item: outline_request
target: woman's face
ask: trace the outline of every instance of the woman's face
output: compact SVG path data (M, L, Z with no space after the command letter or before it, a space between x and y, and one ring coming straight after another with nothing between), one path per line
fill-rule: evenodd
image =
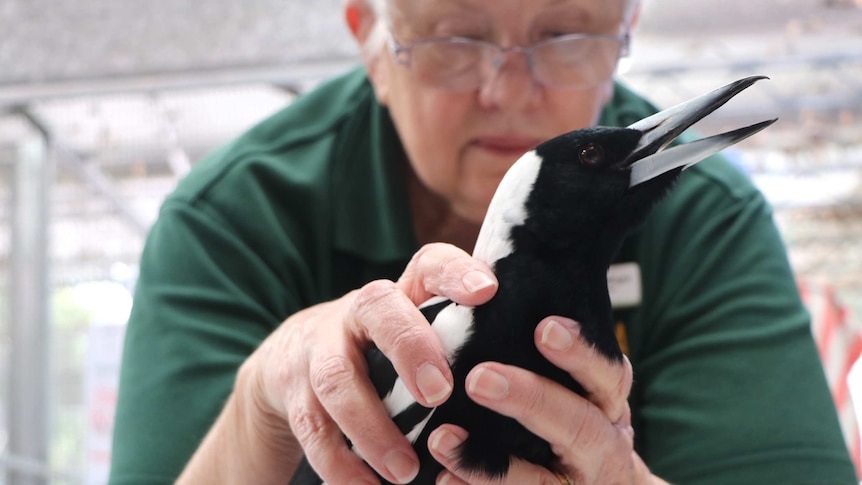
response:
M562 133L594 124L602 107L612 92L612 83L609 78L589 87L573 88L550 87L534 79L525 54L506 53L498 70L473 90L450 91L420 80L409 66L399 63L387 48L377 61L372 77L379 100L388 106L413 169L421 182L448 202L455 214L475 222L481 221L499 182L509 167L523 154L541 142ZM626 0L390 0L389 15L391 34L402 46L421 39L458 36L495 43L503 47L526 46L565 34L620 34Z

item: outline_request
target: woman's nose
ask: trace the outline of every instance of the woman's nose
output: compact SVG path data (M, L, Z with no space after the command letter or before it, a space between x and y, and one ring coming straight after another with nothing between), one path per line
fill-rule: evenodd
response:
M488 73L479 89L480 104L485 107L491 109L520 109L529 105L539 94L541 87L534 77L529 56L525 52L510 51L502 53Z

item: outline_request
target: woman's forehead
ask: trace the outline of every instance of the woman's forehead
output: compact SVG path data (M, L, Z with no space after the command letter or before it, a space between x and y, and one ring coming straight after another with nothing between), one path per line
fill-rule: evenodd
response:
M391 21L396 24L404 22L417 26L424 24L432 24L438 21L476 21L499 22L511 17L521 22L540 21L565 17L569 19L576 18L585 23L592 23L604 24L622 21L624 8L632 0L386 0Z

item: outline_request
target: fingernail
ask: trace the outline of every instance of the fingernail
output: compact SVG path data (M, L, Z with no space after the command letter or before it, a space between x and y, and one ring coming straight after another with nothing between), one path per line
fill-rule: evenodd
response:
M462 442L460 438L451 432L441 429L436 432L430 444L432 450L436 451L436 452L449 457L453 452Z
M542 332L541 339L541 343L549 348L558 351L568 350L573 344L573 339L572 332L562 324L554 320L550 320L546 325Z
M505 398L508 394L509 388L509 384L505 377L498 373L483 367L476 370L471 379L468 388L469 392L485 398L497 400Z
M398 483L407 483L413 480L419 472L419 466L417 462L405 453L398 451L392 451L384 457L384 465L391 475L395 477Z
M441 475L440 476L437 482L437 485L446 485L453 481L452 480L453 475L448 472L446 472Z
M462 282L467 290L472 293L475 293L481 290L496 285L495 280L485 273L479 270L475 270L463 275Z
M433 405L441 403L450 394L452 387L438 368L432 364L428 363L421 366L416 373L416 382L420 392L428 404Z

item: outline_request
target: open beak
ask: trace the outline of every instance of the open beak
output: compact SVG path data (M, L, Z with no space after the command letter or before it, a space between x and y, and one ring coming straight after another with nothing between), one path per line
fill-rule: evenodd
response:
M688 128L723 105L732 98L758 81L767 78L763 76L753 76L739 80L708 93L663 111L632 124L627 128L641 131L642 137L627 161L631 170L630 186L634 186L652 179L671 170L692 165L762 130L776 121L776 118L689 143L662 150Z

